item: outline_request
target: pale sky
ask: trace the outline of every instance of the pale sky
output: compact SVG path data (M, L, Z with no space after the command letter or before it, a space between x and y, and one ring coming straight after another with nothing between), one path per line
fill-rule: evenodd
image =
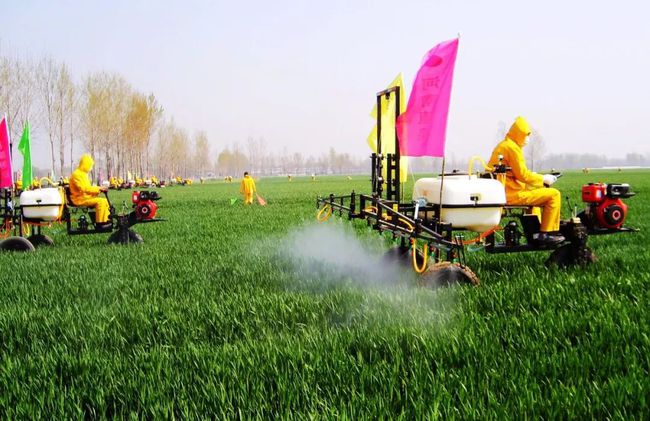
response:
M215 156L218 150L236 141L245 144L247 137L265 138L270 147L318 155L330 147L362 157L370 152L365 140L374 122L369 116L377 92L383 89L401 70L409 92L422 57L432 46L461 34L452 95L447 138L447 156L490 155L500 121L510 124L518 114L526 117L544 138L547 153L589 152L623 158L627 152L650 153L649 136L644 123L650 118L650 8L647 1L408 1L365 0L277 1L143 1L53 1L3 0L0 36L3 52L12 51L37 60L45 55L67 63L77 78L101 69L120 73L139 91L156 94L167 115L189 131L206 130ZM35 161L36 166L48 162L46 158Z

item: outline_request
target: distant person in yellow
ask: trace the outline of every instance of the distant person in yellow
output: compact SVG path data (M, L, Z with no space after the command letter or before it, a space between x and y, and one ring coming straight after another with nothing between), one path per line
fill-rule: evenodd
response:
M503 156L502 164L512 169L506 173L506 180L505 187L507 204L543 207L540 232L536 242L541 245L552 245L564 241L564 237L558 232L559 228L561 204L561 196L559 190L548 187L557 181L557 177L551 174L539 174L528 170L522 149L526 142L527 138L531 133L530 124L522 117L517 117L504 139L494 149L488 165L492 167L499 165L499 157Z
M250 176L248 172L245 172L240 187L240 191L244 196L244 202L247 206L253 203L253 196L256 191L255 180Z
M92 169L94 164L92 157L88 154L84 154L81 158L78 168L72 173L69 184L70 192L70 198L75 206L94 207L96 215L95 214L96 223L101 224L107 223L109 218L109 205L107 199L98 197L101 192L106 192L108 188L104 187L91 186L89 177L89 173Z

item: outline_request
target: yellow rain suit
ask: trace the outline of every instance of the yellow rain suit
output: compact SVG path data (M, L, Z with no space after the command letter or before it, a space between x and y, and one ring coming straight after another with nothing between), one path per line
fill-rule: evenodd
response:
M499 155L503 156L503 164L512 169L506 173L505 187L507 204L543 207L541 222L541 232L553 232L559 230L561 203L561 195L557 189L544 187L542 175L531 171L527 169L522 149L525 144L527 136L531 134L531 129L527 121L522 117L517 117L506 136L495 148L488 164L490 166L499 165Z
M245 175L241 182L240 191L244 196L244 201L247 206L253 203L253 195L256 191L256 188L254 180L250 175Z
M100 188L96 186L91 185L88 174L92 169L94 162L92 158L89 154L84 154L81 158L78 168L72 173L69 184L70 190L70 198L75 206L94 207L96 214L96 223L104 223L108 221L109 217L109 205L107 199L97 197L100 193Z

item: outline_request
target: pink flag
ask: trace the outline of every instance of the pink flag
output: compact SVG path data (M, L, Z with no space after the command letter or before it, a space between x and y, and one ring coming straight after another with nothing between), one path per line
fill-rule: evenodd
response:
M458 46L458 39L442 42L429 51L425 56L416 77L406 111L398 117L397 125L401 154L405 156L427 156L444 157L446 131L450 98L454 67Z
M10 145L10 139L6 117L4 117L0 123L0 188L11 188L13 185L13 178Z

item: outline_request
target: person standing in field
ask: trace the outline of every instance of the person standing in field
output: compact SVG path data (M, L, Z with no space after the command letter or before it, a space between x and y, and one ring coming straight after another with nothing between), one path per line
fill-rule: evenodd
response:
M100 193L107 191L107 187L99 187L90 185L89 173L92 169L94 164L92 157L88 154L83 154L78 167L72 174L69 181L70 194L70 198L75 206L90 207L94 207L95 211L95 223L101 227L107 225L109 217L109 205L107 199L98 197Z
M256 188L254 179L250 176L248 172L245 172L241 183L240 190L244 197L244 201L245 205L249 205L253 203L253 196L256 192Z
M522 117L517 117L504 139L495 147L488 165L492 167L502 164L512 169L506 174L505 188L507 205L521 205L543 208L540 231L537 241L539 245L551 245L560 243L566 239L558 232L560 220L561 196L558 190L550 187L558 178L553 174L539 174L529 170L526 165L522 148L525 146L528 137L532 131L528 122Z

